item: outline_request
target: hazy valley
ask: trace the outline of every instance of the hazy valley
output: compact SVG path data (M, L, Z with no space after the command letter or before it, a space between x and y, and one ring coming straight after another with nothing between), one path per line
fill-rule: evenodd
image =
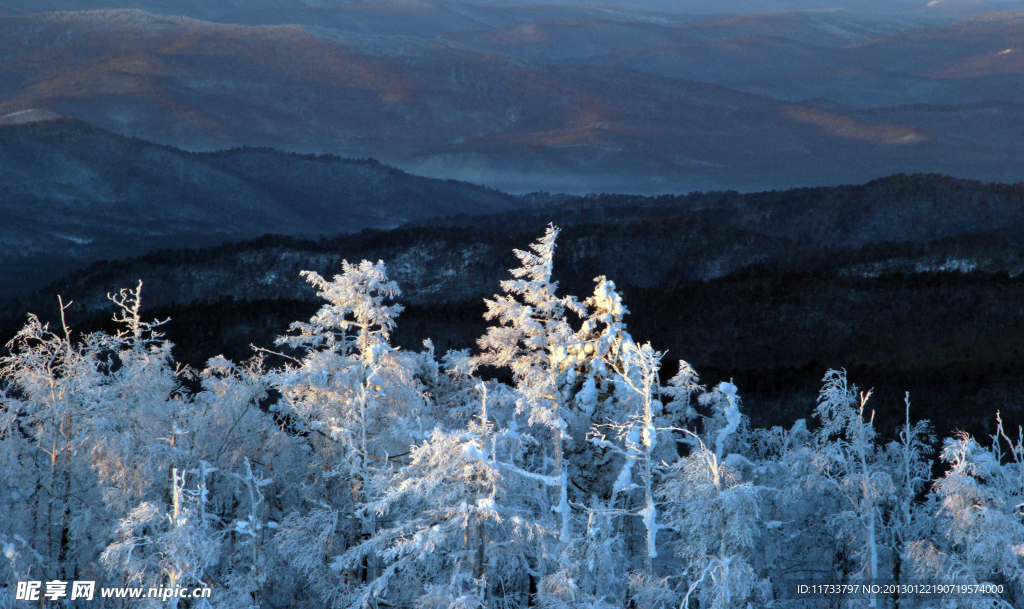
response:
M76 118L111 131L196 151L250 145L378 160L417 174L471 181L510 191L671 193L719 189L754 190L860 182L896 172L934 172L989 181L1017 182L1023 164L1024 12L1008 10L1017 5L960 2L872 5L842 8L780 5L776 11L712 15L660 10L655 7L380 1L305 6L269 2L258 5L154 2L143 6L155 12L178 12L192 17L119 10L101 2L53 5L89 11L28 14L14 2L0 7L0 121L17 121L40 113Z

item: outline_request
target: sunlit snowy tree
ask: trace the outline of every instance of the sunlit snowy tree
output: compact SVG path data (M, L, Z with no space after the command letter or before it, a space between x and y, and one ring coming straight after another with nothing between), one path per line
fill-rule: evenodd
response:
M125 329L114 336L98 333L76 338L66 323L56 332L33 317L8 346L12 353L0 360L0 371L6 383L0 431L0 451L4 455L7 488L0 500L12 530L0 533L22 541L19 553L24 573L41 578L60 578L78 574L100 578L98 558L120 519L126 517L139 503L167 496L171 488L170 467L173 461L174 413L181 401L177 392L181 382L170 358L170 347L153 329L159 324L143 322L140 316L140 288L110 296L118 310L115 319Z
M326 552L320 559L326 564L329 552L354 546L376 531L370 480L398 456L408 453L410 444L429 432L424 397L415 374L419 367L418 356L392 348L389 339L402 306L385 302L401 295L397 285L387 278L384 264L364 261L356 266L344 261L342 273L329 282L313 271L302 273L327 302L309 322L292 324L294 335L281 338L278 343L302 350L303 358L271 374L271 384L282 396L276 408L302 438L308 452L303 488L304 504L291 506L299 511L282 521L282 551L296 564L305 565L310 558L299 533L305 531L317 536L307 540L308 545ZM320 577L313 587L326 595L335 595L337 586L358 584L378 577L376 558L369 556L365 565L354 566L336 578L328 568L305 569L308 577ZM342 529L327 536L334 542L326 544L320 542L324 513L332 513Z
M564 369L571 350L579 342L566 317L567 310L583 316L584 310L573 296L556 296L558 284L552 280L553 258L558 229L550 226L543 237L531 246L531 251L514 251L523 266L511 271L514 279L502 281L501 286L505 294L486 301L485 319L498 321L499 325L491 326L478 343L483 352L478 359L480 364L511 369L521 399L519 409L528 413L529 425L539 424L550 430L551 444L546 454L551 459L550 476L554 481L555 505L551 508L559 517L559 540L569 542L571 535L571 507L568 500L568 480L564 455L567 426L564 413L571 398L560 391L559 375Z
M913 544L910 554L918 577L946 579L964 583L999 582L1006 586L1007 594L1002 599L997 595L980 595L960 601L962 606L973 606L989 596L989 606L1013 607L1006 599L1024 599L1024 448L1024 436L1019 429L1017 439L1011 439L1000 420L987 448L965 433L945 440L940 459L950 468L933 485L933 500L936 534Z

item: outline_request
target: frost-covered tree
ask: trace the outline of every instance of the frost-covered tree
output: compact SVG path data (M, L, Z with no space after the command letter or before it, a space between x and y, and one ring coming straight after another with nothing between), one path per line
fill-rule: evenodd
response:
M569 343L558 375L559 393L566 403L561 415L566 422L566 437L574 440L563 444L563 453L568 477L576 483L568 487L569 499L579 504L590 504L595 494L606 503L610 501L613 472L618 465L615 453L597 443L582 440L595 434L610 433L611 427L600 432L594 425L616 425L624 422L631 408L623 402L623 396L630 400L628 389L622 389L617 381L622 371L623 346L631 341L622 318L628 313L613 282L598 276L594 294L583 303L588 315L575 335L575 342Z
M622 464L612 487L613 502L621 497L621 509L640 518L644 528L643 572L649 575L653 573L652 560L658 556L657 533L662 526L658 521L658 513L654 493L656 463L654 454L659 442L658 437L663 430L658 430L656 417L661 413L659 370L662 355L647 344L641 347L629 340L622 345L622 371L615 380L631 393L631 399L622 402L632 403L632 408L619 417L621 422L610 421L605 427L615 430L617 443L610 442L602 433L590 441L622 456ZM641 495L638 508L633 510L628 497L635 488Z
M479 364L508 368L512 371L520 398L520 409L527 412L529 425L538 424L550 430L551 475L556 481L554 488L556 499L552 509L559 517L559 539L564 543L571 539L571 507L568 500L568 480L564 458L564 444L567 440L565 412L571 399L560 390L560 375L568 364L567 359L578 340L565 315L568 310L584 316L584 310L573 296L556 296L558 284L552 280L553 258L558 229L552 226L539 241L531 245L531 251L515 250L522 266L512 270L513 279L500 282L504 293L486 301L485 319L499 321L478 342L482 351L477 360Z
M905 411L904 424L898 428L898 438L885 446L885 456L893 483L893 494L883 522L886 544L890 548L892 564L892 580L902 582L908 580L910 573L905 573L903 567L904 561L911 549L912 544L921 539L929 526L925 503L918 502L918 497L925 489L931 478L931 461L928 457L933 453L931 444L934 440L929 421L910 422L910 398L908 393L904 399Z
M491 423L487 410L487 391L481 395L481 413L475 422L463 430L445 431L439 428L412 449L410 463L389 475L380 475L376 482L385 485L373 507L384 526L373 537L338 557L331 566L338 570L350 569L373 556L383 560L379 577L351 590L345 602L353 607L366 606L378 601L405 606L435 607L519 607L530 602L530 573L536 568L538 551L543 551L553 531L535 520L542 488L537 479L513 464L521 454L524 437L513 428L500 429Z
M64 320L65 305L61 307L62 327L55 332L33 316L8 345L11 353L0 361L5 387L0 413L0 450L6 464L3 475L8 491L0 494L0 505L5 509L5 524L15 530L0 532L6 536L16 534L21 542L20 563L25 573L39 578L58 579L78 575L99 578L98 556L111 538L115 525L140 502L166 495L170 489L171 441L174 435L173 413L180 401L177 391L181 383L170 356L170 346L155 331L156 323L143 322L140 317L140 287L111 296L118 310L114 320L125 328L116 335L97 333L76 338Z
M370 481L377 473L388 468L392 460L408 452L411 443L429 431L424 397L415 374L420 368L419 357L393 348L388 340L402 306L385 302L401 295L398 286L387 278L384 262L352 264L344 262L341 274L328 281L312 271L302 273L327 302L308 323L293 323L294 335L283 337L277 342L301 350L303 358L271 374L271 384L282 396L276 408L302 437L309 453L302 491L306 505L291 507L308 513L309 522L303 522L300 514L285 518L281 550L299 565L309 560L305 549L295 545L295 536L304 531L320 536L323 511L337 513L342 529L336 545L343 550L374 534L376 527ZM307 574L325 576L313 586L329 596L341 584L353 585L377 578L377 562L371 556L366 563L334 578L328 569L307 570ZM309 546L318 547L317 539L307 539ZM328 544L323 549L328 552L337 549Z
M859 392L848 385L845 372L830 370L826 373L815 413L821 424L815 435L818 446L815 462L820 478L839 500L843 507L829 521L850 549L853 562L851 569L842 568L840 575L844 578L851 576L856 579L878 580L882 573L882 563L888 550L884 533L884 513L891 508L896 486L884 454L876 440L877 434L873 426L874 413L865 411L871 392ZM869 607L877 606L877 599L873 594L869 599Z
M577 481L575 494L587 516L587 534L574 540L570 553L578 557L574 574L580 586L608 602L623 603L642 581L650 585L652 569L651 560L657 556L657 510L653 496L654 470L660 460L674 460L677 456L673 442L658 442L666 422L659 377L661 355L648 345L639 348L627 331L624 317L628 312L613 282L603 276L596 278L594 294L583 302L589 314L576 335L577 343L569 348L562 380L564 394L575 397L568 417L573 435L588 437L588 443L573 443L566 452L572 478ZM595 573L601 573L601 583L595 583Z
M220 563L214 572L219 593L210 600L215 607L258 607L265 597L274 605L295 597L299 575L288 567L273 538L281 520L292 510L291 497L301 496L300 486L305 470L303 463L307 456L294 437L284 431L265 408L268 397L268 381L263 372L262 358L257 357L244 364L235 364L220 356L210 360L201 375L200 389L185 406L179 417L181 428L187 432L178 436L177 449L191 459L200 461L194 475L206 481L203 490L208 500L203 504L211 533L219 542Z
M107 351L102 416L94 420L90 435L96 443L92 449L95 456L94 465L104 489L105 502L123 517L140 502L168 497L172 483L171 472L175 462L175 446L183 430L177 418L187 401L181 390L183 381L192 373L188 370L178 370L171 354L172 346L156 329L165 322L145 322L141 315L141 281L135 290L123 290L110 297L117 308L114 319L122 328L114 337L106 337Z
M818 470L815 464L816 446L804 419L799 419L790 428L776 427L755 431L752 437L751 459L755 465L752 480L759 490L760 534L756 540L753 565L762 577L773 582L777 595L783 593L789 579L826 579L832 576L837 543L834 529L827 524L840 505L819 481Z
M120 576L122 585L171 588L190 587L208 587L210 582L207 570L219 561L219 544L210 525L212 518L207 509L208 496L205 481L206 470L202 463L194 476L197 480L193 489L188 488L187 473L172 469L170 500L168 505L145 501L136 506L116 527L116 538L102 553L101 562L112 572ZM146 599L146 603L154 607L163 605L162 599ZM180 599L170 598L169 605L176 607Z
M932 492L933 496L935 535L912 544L910 554L917 576L924 578L943 578L973 583L992 582L1005 583L1008 598L1024 599L1024 515L1021 508L1024 503L1024 434L1018 429L1018 439L1010 439L999 417L998 426L989 446L985 447L965 433L945 440L940 459L950 467L943 476L934 482ZM1003 598L991 597L988 602L1005 607L1012 606ZM981 602L985 595L963 601Z
M596 421L615 420L621 410L615 399L620 387L613 382L621 375L624 367L623 358L626 346L633 342L626 329L624 318L629 312L616 288L614 282L603 276L595 278L596 285L592 296L588 297L583 303L588 315L576 334L577 342L569 348L569 369L564 382L578 385L574 398L576 408L587 417L586 423L591 424Z
M62 578L75 563L88 561L88 556L75 556L75 537L93 538L97 531L76 530L71 520L79 510L102 509L102 498L95 492L83 495L79 492L93 485L96 477L82 457L87 454L88 426L101 409L104 378L102 355L107 340L95 334L75 342L67 326L55 333L31 315L28 323L7 346L13 353L0 360L0 372L7 386L3 398L0 434L0 453L5 464L3 472L5 491L0 499L5 509L2 534L10 540L17 534L22 541L22 571L40 578Z
M725 453L746 423L740 409L736 385L721 382L712 392L701 395L700 402L714 413L705 419L706 431L702 434L690 432L692 450L673 464L657 492L665 503L665 521L679 535L674 544L676 554L683 562L684 607L694 599L700 606L720 608L745 607L752 602L764 601L768 596L768 587L752 566L756 538L760 530L758 489L749 481L745 481L739 470L750 462L738 453Z

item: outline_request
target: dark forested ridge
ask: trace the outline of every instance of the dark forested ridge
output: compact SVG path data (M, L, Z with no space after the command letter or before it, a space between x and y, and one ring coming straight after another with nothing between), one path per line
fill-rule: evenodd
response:
M677 216L696 223L699 240L708 232L739 230L767 237L843 246L894 241L927 242L947 236L1012 228L1024 221L1021 186L989 184L934 175L894 176L863 185L797 189L759 193L716 192L654 197L619 195L568 196L539 193L518 197L466 183L417 177L368 159L352 160L332 156L288 153L265 148L243 148L211 153L193 153L117 135L77 121L61 119L0 127L0 262L6 271L0 279L0 302L20 297L94 261L124 259L162 248L199 248L271 234L313 237L338 235L369 228L388 229L407 223L493 230L502 233L535 231L546 224L613 223Z
M0 297L25 294L95 260L137 256L162 247L202 247L269 233L313 236L346 233L371 227L391 228L413 219L462 213L486 213L521 207L521 199L471 184L413 176L370 159L354 160L327 155L302 155L265 148L243 148L213 153L194 153L116 135L81 122L61 119L27 124L0 126L0 245L0 260L6 271L0 279Z
M408 307L399 319L394 342L412 350L431 337L439 351L472 347L485 328L483 299L496 293L515 261L512 250L535 238L549 221L564 226L554 262L561 293L584 296L593 290L593 278L602 274L616 281L631 312L626 321L634 335L705 371L708 382L733 379L744 391L752 420L771 423L802 414L828 367L846 367L862 386L875 387L879 421L898 420L904 391L939 423L983 432L991 427L994 401L1008 414L1018 413L1024 386L1019 379L1024 321L1024 235L1023 186L987 184L932 175L896 176L861 185L746 194L727 192L665 197L602 195L579 197L532 196L530 207L519 212L425 221L393 230L372 230L316 240L277 235L200 250L162 250L129 260L98 263L4 309L4 335L9 337L29 310L55 320L58 294L76 303L68 313L79 329L102 326L110 308L105 294L144 280L143 300L152 315L172 318L166 329L180 359L196 366L217 353L244 360L252 344L269 347L291 322L316 310L316 294L298 274L308 269L331 277L344 260L383 260L404 293L400 301Z

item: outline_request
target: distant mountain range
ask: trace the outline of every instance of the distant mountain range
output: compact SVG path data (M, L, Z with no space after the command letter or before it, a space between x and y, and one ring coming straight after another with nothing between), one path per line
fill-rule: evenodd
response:
M1017 276L1024 273L1024 255L1016 244L1024 242L1024 185L988 184L933 175L893 176L857 186L824 187L757 193L718 192L656 197L617 195L566 197L527 206L520 198L512 211L420 219L392 231L370 230L312 241L280 234L204 250L161 251L135 259L97 263L54 284L10 309L34 310L60 293L75 297L86 310L106 310L106 293L142 279L150 283L148 301L154 307L230 298L238 300L302 298L309 291L298 272L307 267L329 275L342 259L385 259L404 290L403 301L418 305L462 302L488 293L515 258L511 252L551 223L568 228L559 249L565 262L559 274L570 277L569 290L586 290L597 273L619 278L622 283L645 288L718 280L746 269L764 267L780 271L830 270L838 274L871 277L885 274L964 270ZM191 280L198 273L205 281Z
M272 233L283 235L329 236L371 228L393 228L411 220L465 213L475 214L517 209L525 204L518 198L471 184L416 177L371 160L350 160L329 156L300 155L268 149L239 149L213 153L193 153L120 136L79 122L66 119L0 126L0 262L6 270L0 279L0 301L28 292L96 259L136 256L158 248L200 247Z
M716 2L717 11L775 8L784 10L699 15L685 12L711 3L622 5L430 0L376 0L368 2L228 1L192 2L0 1L0 123L34 115L72 117L118 133L200 152L247 145L379 160L416 174L481 183L507 191L672 193L718 189L756 190L862 182L896 172L935 172L987 181L1016 182L1024 178L1024 11L1010 11L1017 4L943 0L929 3L851 2L849 7L825 9L812 2ZM27 14L47 9L109 9ZM128 4L153 12L115 8Z

